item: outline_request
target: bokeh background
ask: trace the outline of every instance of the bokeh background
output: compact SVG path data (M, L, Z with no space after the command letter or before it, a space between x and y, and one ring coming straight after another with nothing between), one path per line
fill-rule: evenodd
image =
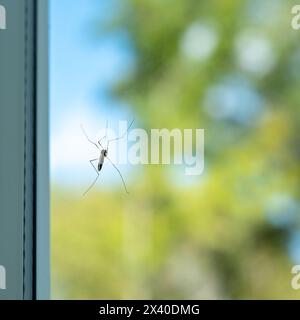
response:
M299 129L300 125L300 32L291 28L291 8L296 2L285 0L50 0L51 179L52 255L52 297L56 299L145 299L172 298L177 299L300 298L300 292L291 288L291 267L300 263L299 169L300 159ZM99 129L104 127L107 120L112 129L121 120L136 119L135 126L149 130L153 128L205 128L205 170L202 176L185 176L181 166L120 166L131 194L126 195L118 175L109 165L105 167L95 188L86 197L81 196L96 174L87 161L97 155L81 133L80 124L84 125L90 137L97 141Z

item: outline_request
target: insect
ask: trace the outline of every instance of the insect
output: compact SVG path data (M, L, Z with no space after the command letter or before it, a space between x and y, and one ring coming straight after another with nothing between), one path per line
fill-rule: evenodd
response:
M93 167L97 175L95 179L89 187L84 193L83 195L86 195L93 187L96 183L100 175L100 171L102 170L104 163L105 159L107 159L116 170L121 178L124 188L127 194L129 194L128 190L122 175L119 169L118 168L108 156L109 143L114 142L123 139L130 129L134 122L134 120L132 120L132 121L128 127L124 134L117 138L111 139L107 139L107 136L108 122L106 122L106 131L105 136L100 139L97 143L91 140L88 136L82 124L81 128L87 140L96 147L99 151L100 152L98 158L92 159L89 161L90 163ZM101 142L106 138L107 142L106 148L104 148ZM93 165L97 160L97 166Z

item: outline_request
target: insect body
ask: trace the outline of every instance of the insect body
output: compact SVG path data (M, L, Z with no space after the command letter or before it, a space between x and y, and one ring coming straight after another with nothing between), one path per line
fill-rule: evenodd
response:
M100 172L103 166L105 157L107 157L107 150L103 149L104 150L101 150L99 158L98 167L98 171Z
M116 169L122 180L123 185L127 194L129 193L122 175L120 171L117 167L108 156L108 151L109 145L111 142L119 140L123 138L129 130L132 125L134 121L135 120L133 120L125 133L121 136L117 138L113 139L107 140L107 145L105 149L101 143L103 139L107 139L107 130L108 124L106 124L106 133L104 137L103 137L96 143L89 139L89 138L84 129L82 125L81 124L81 128L84 134L88 141L96 147L100 152L99 157L95 159L90 160L90 162L93 167L94 168L97 175L95 179L88 189L86 191L84 194L85 195L90 191L97 181L99 177L99 174L103 167L105 158L110 162L112 166ZM94 162L98 161L97 166L98 167L95 167Z

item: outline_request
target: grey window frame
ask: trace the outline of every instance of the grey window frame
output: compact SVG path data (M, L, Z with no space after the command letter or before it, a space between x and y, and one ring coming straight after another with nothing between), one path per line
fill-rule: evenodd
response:
M48 103L48 0L0 0L0 4L6 8L6 30L0 30L0 265L6 269L6 290L0 290L0 299L48 299L50 295L50 257L49 190L49 146Z

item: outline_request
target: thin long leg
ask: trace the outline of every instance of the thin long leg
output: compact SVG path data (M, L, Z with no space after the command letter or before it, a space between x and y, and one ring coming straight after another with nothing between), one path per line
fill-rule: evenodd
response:
M106 125L105 136L101 138L98 142L98 144L102 147L100 148L104 149L103 144L102 146L101 142L103 139L107 139L108 124L108 121L106 121Z
M97 169L94 165L93 162L97 160L97 161L100 159L97 158L95 159L90 160L91 165L92 165L95 170L97 174L99 173Z
M135 120L134 118L132 121L125 132L124 132L122 136L119 137L114 139L108 140L107 144L107 148L108 150L109 143L112 142L117 141L121 139L123 139L130 129L133 124Z
M107 138L108 125L108 119L106 122L106 128L105 135Z
M126 186L125 182L121 173L117 166L107 157L106 157L113 166L117 171L119 174L122 180L126 193L129 194L128 190Z
M102 149L105 149L101 143L102 140L106 138L106 136L102 137L98 142L98 143Z
M86 138L89 142L97 147L97 149L101 150L99 148L99 147L96 143L89 139L89 138L82 124L81 123L81 128Z
M98 172L97 176L93 182L88 189L84 192L83 196L84 196L90 191L97 181L99 177L99 173Z
M90 161L90 162L92 166L95 170L97 175L95 179L89 187L84 193L83 196L85 196L91 189L93 187L97 181L99 177L99 173L95 166L94 166L93 162L99 159L96 159L98 158L91 160Z

